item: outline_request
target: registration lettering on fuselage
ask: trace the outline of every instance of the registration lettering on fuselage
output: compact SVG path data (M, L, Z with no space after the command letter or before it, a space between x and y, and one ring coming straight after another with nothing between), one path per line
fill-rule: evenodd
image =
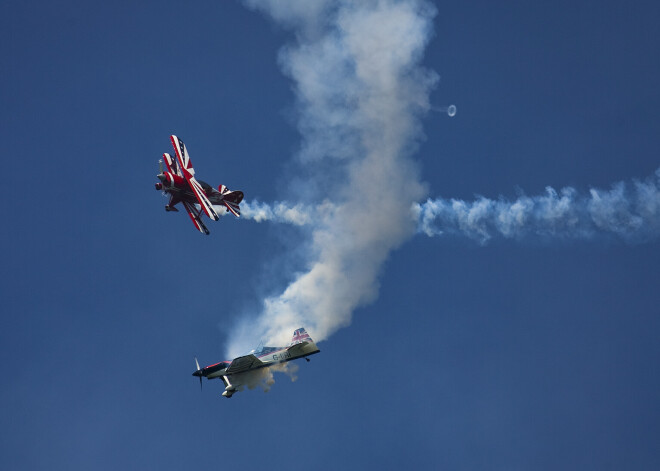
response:
M278 354L274 354L272 357L274 362L275 361L283 361L292 357L290 353L285 351L285 352Z

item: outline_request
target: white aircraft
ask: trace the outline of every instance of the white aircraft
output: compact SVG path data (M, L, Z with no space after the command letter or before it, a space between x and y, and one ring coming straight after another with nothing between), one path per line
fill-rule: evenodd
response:
M238 357L230 361L224 361L201 368L196 358L195 359L197 370L191 375L199 377L201 386L203 376L208 379L221 378L226 386L222 396L229 398L245 383L244 378L247 373L254 370L271 366L311 355L320 352L316 345L304 328L295 329L291 342L286 347L261 347L243 356ZM308 362L310 358L305 358Z

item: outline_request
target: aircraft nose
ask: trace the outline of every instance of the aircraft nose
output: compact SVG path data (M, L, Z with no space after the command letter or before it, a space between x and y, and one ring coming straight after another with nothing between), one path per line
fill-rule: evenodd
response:
M197 370L191 374L194 376L200 377L202 376L202 372L201 370Z
M157 178L163 182L165 182L166 178L165 174L161 173L157 175Z

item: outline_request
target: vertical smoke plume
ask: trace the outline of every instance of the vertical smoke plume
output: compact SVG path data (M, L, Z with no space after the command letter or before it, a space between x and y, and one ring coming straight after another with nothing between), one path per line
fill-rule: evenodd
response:
M437 79L436 74L421 67L420 60L431 33L431 22L436 10L425 1L366 0L358 2L295 2L248 0L248 5L266 12L285 26L295 28L297 42L280 51L280 66L294 82L299 114L299 129L303 139L299 160L313 176L301 197L307 206L322 207L331 196L333 204L304 222L310 241L305 272L298 274L282 293L264 300L261 314L235 330L229 354L242 353L259 339L274 345L285 345L296 327L305 326L316 341L322 341L338 329L349 324L354 309L374 300L378 290L377 277L390 252L415 233L417 224L409 208L425 196L426 190L419 180L418 169L410 157L421 135L419 117L429 109L428 96Z

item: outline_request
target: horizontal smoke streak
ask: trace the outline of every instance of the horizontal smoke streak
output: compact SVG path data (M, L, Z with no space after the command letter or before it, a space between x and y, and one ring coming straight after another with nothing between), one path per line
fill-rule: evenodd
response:
M430 236L451 235L466 236L483 244L498 236L510 239L521 239L531 237L568 239L588 239L599 235L612 234L628 242L643 242L660 236L660 168L654 176L642 181L634 181L630 186L621 181L613 185L611 190L590 189L588 196L579 194L574 188L567 187L558 191L547 186L545 195L529 197L524 195L513 201L501 198L497 200L481 197L471 202L454 199L437 199L414 205L414 210L418 217L420 231Z
M614 184L610 190L590 189L588 195L580 195L576 189L567 187L559 191L547 186L545 195L533 196L522 196L513 201L500 198L496 200L480 197L470 202L457 199L429 199L424 204L414 203L412 207L413 216L417 221L418 232L431 236L465 236L484 244L493 238L520 239L533 237L563 239L589 239L599 235L612 234L628 242L644 242L660 236L660 167L652 178L627 184L620 182ZM252 203L246 217L259 222L291 223L300 226L310 224L333 211L334 206L329 202L316 207L300 205L290 206L285 201L272 204Z
M324 212L324 207L330 211L331 205L320 205L314 209L302 204L290 205L284 202L276 202L272 204L262 203L256 200L253 202L244 202L241 207L241 213L244 218L258 222L266 221L292 224L298 226L310 225L316 217Z

